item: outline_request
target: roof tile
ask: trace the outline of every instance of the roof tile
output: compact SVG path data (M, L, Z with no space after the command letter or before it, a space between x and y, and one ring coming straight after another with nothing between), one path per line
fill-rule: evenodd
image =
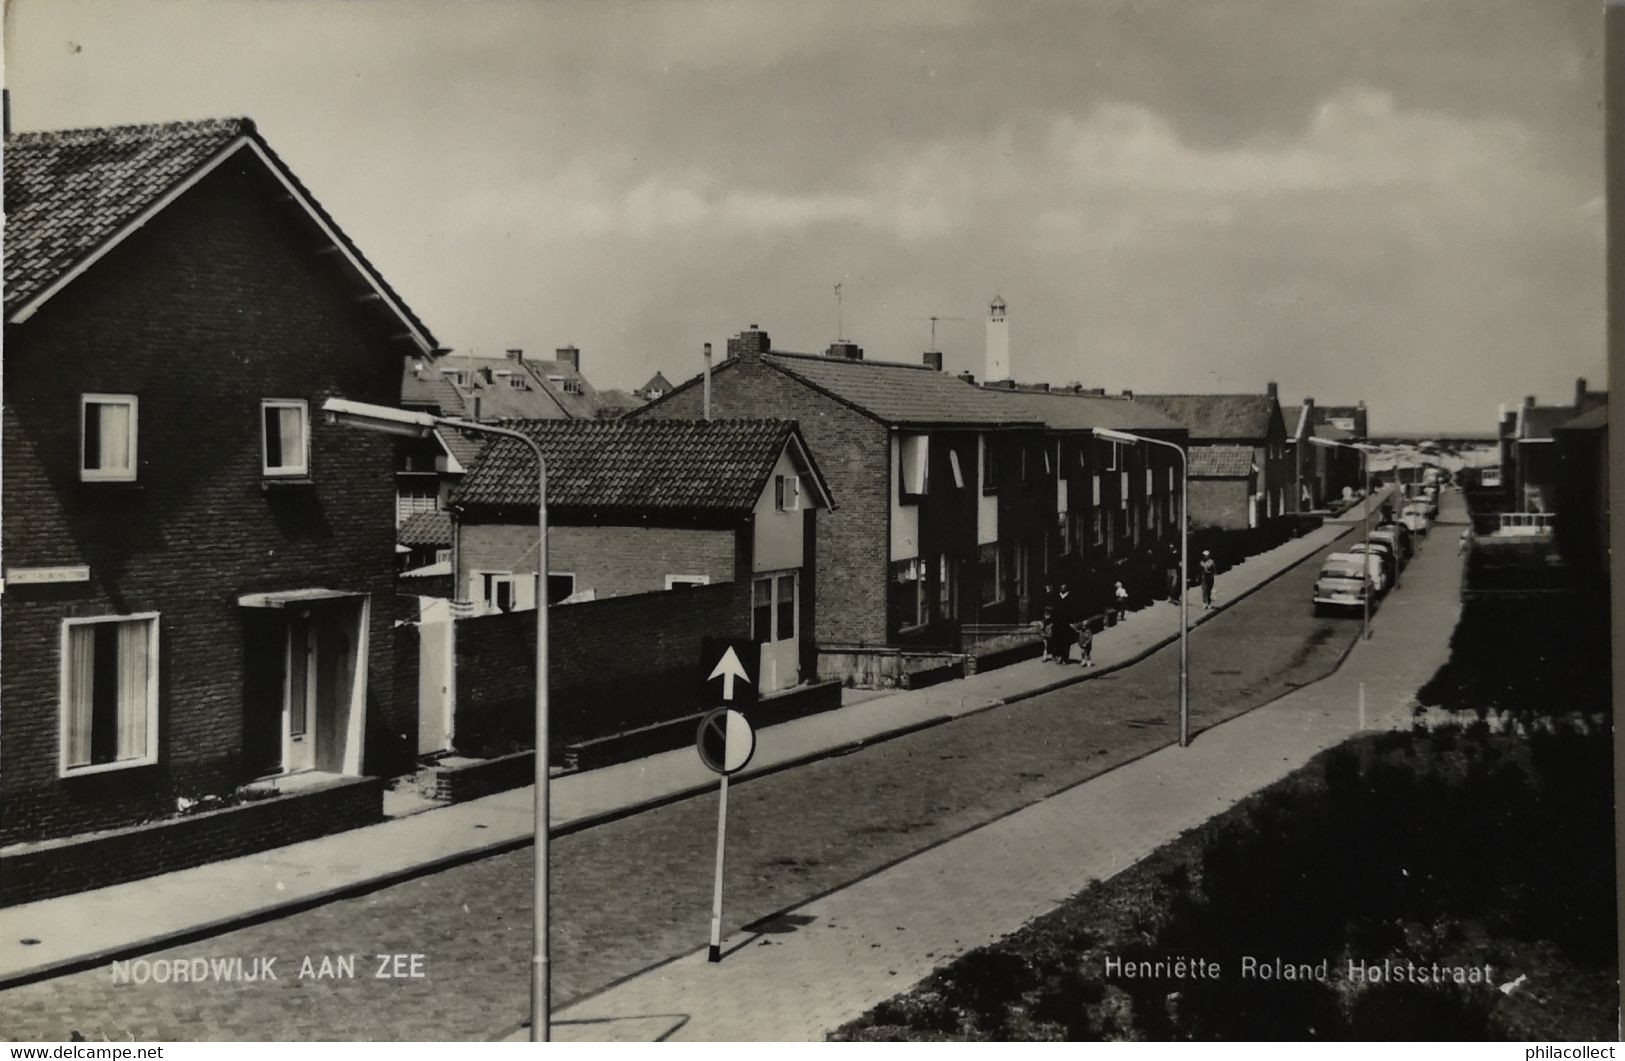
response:
M1152 405L1187 428L1192 439L1262 439L1268 435L1277 403L1276 399L1264 394L1137 394L1134 400Z
M1250 476L1253 472L1254 453L1252 448L1247 446L1190 446L1188 450L1189 474L1193 477L1224 478L1237 478Z

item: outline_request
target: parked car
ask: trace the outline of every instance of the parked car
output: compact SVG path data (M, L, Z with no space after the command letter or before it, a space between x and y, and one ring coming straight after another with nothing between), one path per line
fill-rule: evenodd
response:
M1365 609L1372 584L1367 576L1369 562L1358 558L1340 560L1334 555L1328 557L1314 585L1312 593L1314 613L1317 617L1325 615L1330 609Z
M1370 532L1370 539L1390 542L1401 568L1407 565L1413 554L1413 545L1410 531L1401 523L1389 522L1380 525Z
M1360 566L1363 561L1375 598L1384 594L1391 583L1391 576L1388 570L1390 559L1380 553L1373 542L1373 551L1369 553L1364 552L1363 543L1356 543L1348 551L1333 553L1328 556L1328 562L1346 563Z
M1397 560L1388 544L1374 539L1369 544L1363 541L1355 542L1348 547L1347 552L1351 554L1365 554L1369 547L1370 554L1377 559L1382 576L1376 588L1376 594L1381 595L1391 587L1397 576L1398 570Z
M1415 534L1426 537L1430 526L1430 518L1428 512L1428 507L1425 501L1414 501L1405 505L1401 513L1401 520L1404 525Z
M1439 496L1439 486L1431 485L1424 490L1423 498L1427 507L1427 514L1430 520L1437 519L1439 508L1438 500Z

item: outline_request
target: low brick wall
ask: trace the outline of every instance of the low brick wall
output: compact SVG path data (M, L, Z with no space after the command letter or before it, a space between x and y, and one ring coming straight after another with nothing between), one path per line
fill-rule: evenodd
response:
M496 757L449 764L436 764L432 769L433 783L424 794L438 802L447 803L463 802L532 784L535 776L535 752L526 750Z
M383 778L337 778L328 783L212 811L64 839L14 845L0 851L0 907L90 890L235 857L376 823L382 820Z
M821 677L849 687L871 689L916 688L963 676L965 672L965 655L952 652L919 652L885 646L834 644L819 644L818 649L818 672Z

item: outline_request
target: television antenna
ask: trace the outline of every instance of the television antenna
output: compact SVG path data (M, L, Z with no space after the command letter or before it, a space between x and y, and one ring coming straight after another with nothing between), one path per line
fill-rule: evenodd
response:
M922 317L913 317L908 319L917 322L930 321L930 350L937 351L936 334L938 321L963 322L965 318L957 316L931 315Z

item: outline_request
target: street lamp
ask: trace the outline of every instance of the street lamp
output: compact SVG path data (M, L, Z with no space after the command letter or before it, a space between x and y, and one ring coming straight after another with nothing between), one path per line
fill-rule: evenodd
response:
M1189 745L1188 665L1188 601L1189 597L1188 556L1189 519L1188 512L1188 459L1183 447L1174 442L1107 428L1094 428L1093 433L1096 438L1130 444L1144 443L1173 449L1179 456L1181 462L1180 551L1180 650L1179 677L1179 746L1184 747Z
M1343 442L1310 436L1308 442L1327 448L1346 448L1355 450L1360 453L1363 477L1365 482L1364 519L1365 563L1367 567L1365 574L1365 589L1363 595L1362 639L1369 640L1371 635L1370 623L1372 586L1369 570L1372 555L1370 545L1370 527L1372 508L1372 487L1368 456L1376 447L1365 444ZM1395 563L1395 589L1398 585L1398 573L1401 560L1398 554L1398 541L1396 536L1394 557Z
M330 397L322 405L328 421L366 430L413 438L426 438L438 427L515 439L528 445L535 456L538 472L538 586L536 595L534 820L533 933L531 994L531 1042L548 1041L550 1029L549 912L548 862L550 817L549 812L548 596L546 575L548 564L546 462L539 443L520 431L484 423Z

